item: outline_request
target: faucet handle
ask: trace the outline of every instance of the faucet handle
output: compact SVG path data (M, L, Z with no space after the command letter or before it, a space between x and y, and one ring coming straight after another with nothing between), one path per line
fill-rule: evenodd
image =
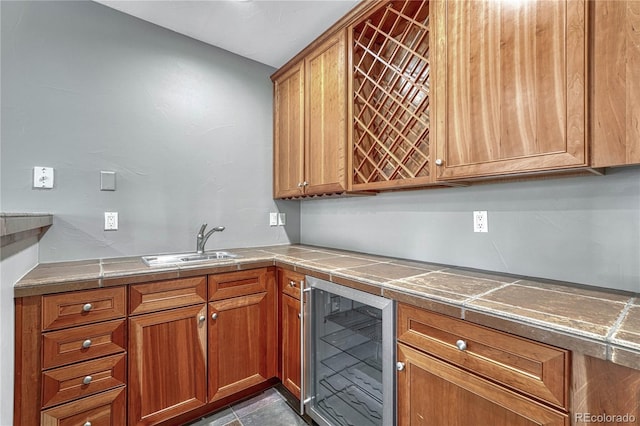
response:
M207 223L203 223L199 231L199 234L203 234L207 226Z

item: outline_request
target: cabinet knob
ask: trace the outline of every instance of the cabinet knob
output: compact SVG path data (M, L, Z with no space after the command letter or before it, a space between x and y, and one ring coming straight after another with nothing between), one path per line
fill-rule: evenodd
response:
M305 180L302 184L302 186L306 187L307 186L310 184L306 181Z
M298 313L297 315L300 320L301 318L301 313Z
M85 422L83 426L92 426L92 423L90 421L86 421L88 422Z
M290 287L296 287L296 285L295 281L291 280L289 282Z
M91 303L87 303L85 304L84 304L82 309L84 312L88 312L91 311L92 307L93 307Z
M84 347L85 349L90 347L92 343L93 342L89 339L85 339L87 340L83 341L82 345L83 349Z
M456 346L460 351L464 351L467 349L467 345L465 341L463 340L457 340L456 342Z
M213 320L216 320L218 316L218 313L213 313L211 317Z
M397 362L396 365L396 369L399 371L403 371L405 368L405 363L401 362Z
M303 187L303 183L301 182L300 181L297 185L298 188L302 188Z
M444 163L442 159L437 159L436 158L435 163L437 166L442 166Z
M200 317L199 315L199 322L204 322L206 320L206 316L205 315L201 315Z
M92 380L92 376L85 376L82 382L83 382L84 385L86 385L90 384Z

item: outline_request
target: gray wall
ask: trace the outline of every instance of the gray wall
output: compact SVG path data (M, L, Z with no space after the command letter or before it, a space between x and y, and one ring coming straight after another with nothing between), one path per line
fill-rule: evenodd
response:
M585 284L640 292L640 167L609 170L607 175L481 185L463 188L439 189L381 194L374 197L345 199L313 200L301 202L301 241L305 243L433 262L561 280ZM472 214L473 210L488 210L489 231L485 234L473 232Z
M202 222L228 227L225 232L213 236L206 248L283 244L299 241L299 203L272 201L272 87L269 77L274 69L137 19L89 1L18 2L2 1L2 127L1 140L2 210L10 212L53 212L55 221L40 242L40 262L190 250L194 249L196 232ZM55 167L55 187L51 190L35 190L30 186L33 166ZM117 172L117 192L100 192L100 169ZM119 211L120 231L103 232L103 211ZM268 227L268 211L287 212L287 227Z

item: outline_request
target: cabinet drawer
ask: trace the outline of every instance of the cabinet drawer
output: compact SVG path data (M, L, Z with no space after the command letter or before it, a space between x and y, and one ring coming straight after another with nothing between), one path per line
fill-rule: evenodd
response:
M196 304L206 302L206 276L183 279L162 281L144 284L132 285L130 288L130 295L129 299L130 307L130 312L132 315L157 311Z
M117 353L125 352L125 320L118 320L103 323L44 333L42 337L43 357L42 368L46 369Z
M398 304L397 340L490 379L563 408L567 406L569 352L460 320L429 312L408 305ZM457 345L465 345L461 350Z
M43 296L42 305L42 330L50 330L119 318L124 318L126 314L125 293L125 287L109 288Z
M210 301L223 299L267 291L267 268L251 270L227 273L223 274L209 275L208 279L209 297Z
M126 356L122 354L80 363L47 371L42 374L42 406L46 408L91 395L126 384Z
M279 272L279 280L282 293L286 294L295 298L299 300L302 283L300 283L305 281L305 276L301 274L291 271L280 269Z
M46 410L41 413L41 425L52 426L58 426L85 425L88 423L92 426L121 426L126 424L126 415L125 411L126 405L126 388L122 388L116 389L85 398L53 408Z

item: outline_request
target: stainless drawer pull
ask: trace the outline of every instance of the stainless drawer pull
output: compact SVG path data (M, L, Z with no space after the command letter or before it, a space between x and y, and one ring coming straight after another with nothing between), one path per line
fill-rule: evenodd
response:
M467 349L467 345L465 341L463 340L460 340L456 341L456 343L457 348L461 351L465 351Z
M92 343L93 342L89 339L88 339L84 341L83 340L82 347L86 349L90 347Z
M92 423L89 421L88 421L82 426L92 426Z
M90 384L92 381L92 376L85 376L83 380L83 384L86 385Z
M290 287L296 287L296 285L295 281L291 280L290 281L289 283Z
M199 318L199 322L204 322L206 318L204 315L201 315Z
M90 312L93 307L91 303L88 303L84 304L82 309L83 309L84 312Z
M403 371L405 368L405 363L401 362L397 362L396 365L396 369L399 371Z
M211 317L213 320L216 320L218 316L218 313L213 313Z

